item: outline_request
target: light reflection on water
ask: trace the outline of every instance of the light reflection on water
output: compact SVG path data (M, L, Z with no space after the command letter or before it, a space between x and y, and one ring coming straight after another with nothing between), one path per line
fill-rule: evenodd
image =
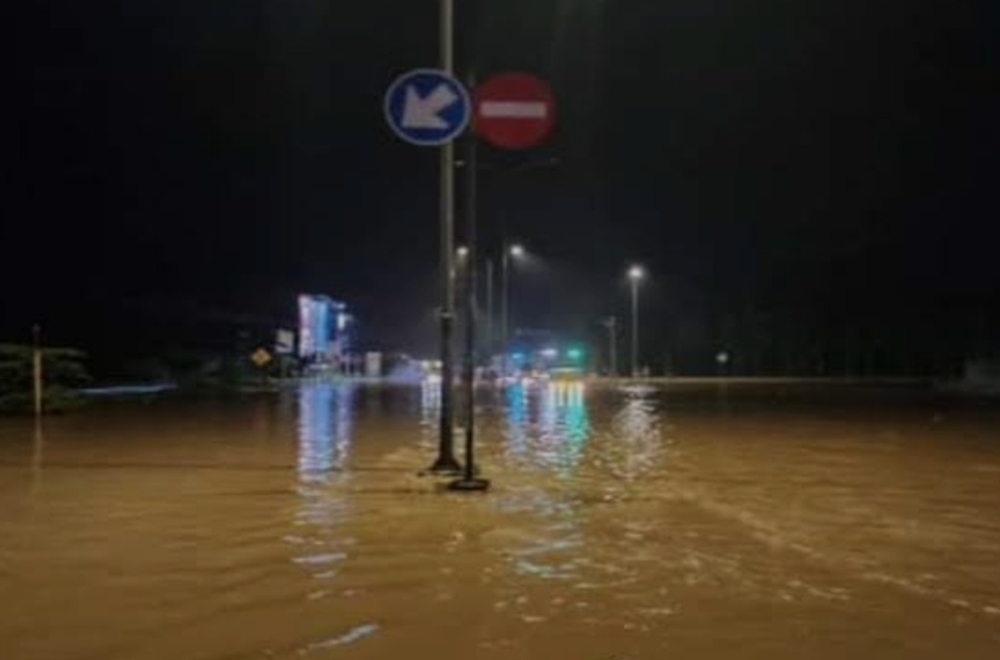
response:
M301 482L324 482L330 470L342 470L349 451L354 398L356 385L350 384L312 383L303 386L299 393L299 407L298 436L299 440L298 467Z
M585 444L590 435L588 410L582 383L557 383L549 383L541 394L540 431L538 440L539 450L536 455L536 460L540 466L556 470L559 476L567 478L571 477L582 458Z
M439 415L441 400L440 385L428 380L423 380L420 385L420 421L423 440L426 442L430 440L432 435L436 435L439 427Z
M588 405L584 384L579 382L551 382L534 388L520 383L508 387L505 393L505 416L504 439L508 456L532 467L570 478L581 461L586 444L591 434Z
M506 388L504 400L504 442L506 455L522 467L544 476L562 481L572 478L582 459L585 446L590 434L588 403L583 383L550 382L537 387L518 383ZM567 581L579 578L579 556L585 541L581 525L585 515L576 499L567 493L540 486L537 482L520 484L496 494L493 504L497 510L533 517L539 528L527 535L510 531L500 533L502 554L515 573L526 578Z
M319 580L330 580L338 575L337 566L348 557L346 549L354 544L354 539L344 537L339 528L350 518L351 506L342 489L350 478L344 469L350 450L356 386L348 383L330 383L318 382L304 385L299 392L298 447L298 465L300 506L295 521L296 531L285 536L285 541L295 547L292 562L302 566ZM317 591L314 597L326 595Z
M528 435L528 426L530 422L529 397L528 388L522 383L517 383L505 388L505 397L506 419L505 436L508 442L511 454L517 457L522 457L527 453Z
M628 482L638 479L655 470L665 449L662 434L665 413L661 410L662 398L648 388L637 387L624 390L625 397L623 404L612 420L612 444L609 448L609 454L612 458L613 472L616 476Z

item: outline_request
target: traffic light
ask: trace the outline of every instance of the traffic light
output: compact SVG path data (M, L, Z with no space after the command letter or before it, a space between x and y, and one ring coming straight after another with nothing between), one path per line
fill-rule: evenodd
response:
M566 354L569 359L575 362L582 360L583 356L583 351L579 348L570 348Z

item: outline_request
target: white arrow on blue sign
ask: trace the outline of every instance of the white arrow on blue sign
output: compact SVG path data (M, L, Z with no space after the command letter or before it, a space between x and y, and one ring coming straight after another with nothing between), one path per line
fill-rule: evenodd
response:
M467 91L461 83L445 71L430 69L417 69L408 72L395 79L385 94L384 109L387 122L395 134L403 140L419 146L439 146L451 142L465 130L471 116L471 102Z

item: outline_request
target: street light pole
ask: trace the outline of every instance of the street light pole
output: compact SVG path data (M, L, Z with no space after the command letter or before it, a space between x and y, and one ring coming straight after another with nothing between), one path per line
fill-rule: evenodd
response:
M642 268L638 266L632 266L629 271L628 274L631 285L631 297L632 317L631 332L632 336L631 341L631 373L633 378L638 377L639 371L638 367L639 353L639 336L638 321L639 317L638 304L639 284L644 274Z
M468 244L466 254L464 280L466 289L464 295L466 314L463 372L465 418L465 459L464 472L459 480L451 482L448 486L450 490L479 492L487 490L490 484L489 480L477 478L474 455L475 427L476 319L476 309L477 201L476 195L477 181L476 162L477 158L476 137L470 133L465 139L467 152L466 169L466 236ZM470 89L475 88L475 73L470 71L467 83Z
M638 327L638 278L632 280L632 353L631 357L632 369L632 374L633 378L638 377L638 344L639 340Z
M503 242L503 252L501 260L501 320L502 348L503 354L502 361L503 375L506 376L507 368L507 359L509 336L510 296L510 279L511 259L521 258L524 254L524 248L519 244L508 244L506 237Z
M508 316L509 272L509 249L506 238L502 241L501 270L500 297L500 340L501 362L501 377L506 379L508 370Z
M454 204L455 182L453 145L449 142L440 148L440 210L441 271L442 301L440 324L440 342L441 378L438 456L429 471L436 474L460 474L461 466L454 455L453 401L454 387L454 370L452 344L455 310L454 257ZM440 0L440 45L441 69L450 74L453 70L454 0Z

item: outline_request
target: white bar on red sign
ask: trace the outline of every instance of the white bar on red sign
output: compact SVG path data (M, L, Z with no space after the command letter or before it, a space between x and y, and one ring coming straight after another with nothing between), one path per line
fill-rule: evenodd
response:
M480 105L480 115L485 118L508 118L541 119L545 118L547 114L547 108L544 102L500 101L483 101Z

